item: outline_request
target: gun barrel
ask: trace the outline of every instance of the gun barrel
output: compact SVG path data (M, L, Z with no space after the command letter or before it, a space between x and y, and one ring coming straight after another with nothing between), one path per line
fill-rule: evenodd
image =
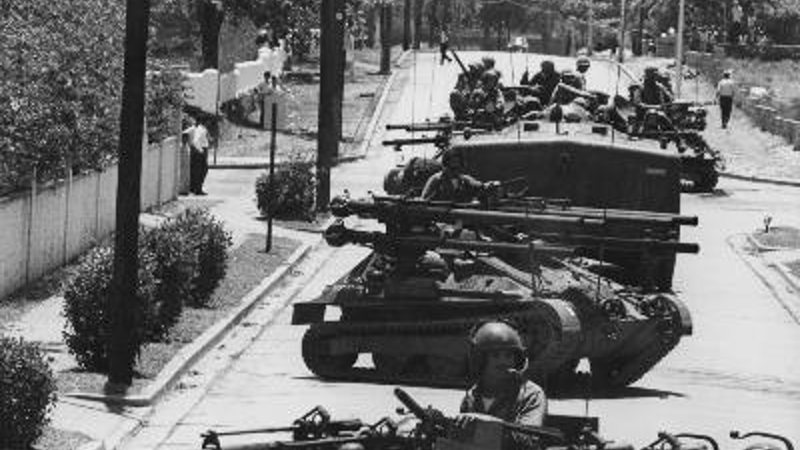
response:
M403 130L411 132L414 131L430 131L449 130L453 128L455 124L454 122L419 122L415 123L395 124L386 124L386 130Z
M387 146L393 146L414 145L434 143L435 144L440 143L446 141L446 138L438 136L433 137L411 138L391 139L382 141L382 145Z
M675 225L698 226L698 216L690 216L660 212L618 209L610 208L606 209L586 207L571 206L568 199L555 199L540 197L527 197L520 199L500 199L497 204L502 210L528 214L540 214L592 218L607 221L646 223L656 225ZM434 201L419 199L406 199L396 196L374 196L375 202L395 202L407 204L463 208L468 209L478 209L483 205L472 203L460 203L445 201ZM507 181L503 184L510 184L518 182L521 176Z

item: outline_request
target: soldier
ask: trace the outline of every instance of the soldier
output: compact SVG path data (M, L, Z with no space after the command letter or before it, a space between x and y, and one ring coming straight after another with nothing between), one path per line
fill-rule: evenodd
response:
M450 148L442 156L442 170L430 176L422 191L421 198L425 200L451 201L461 203L472 202L490 187L497 186L497 182L483 183L473 177L463 173L463 162L461 154Z
M658 68L649 65L645 70L640 96L637 102L647 105L663 105L672 101L672 95L667 87L663 82L659 80Z
M456 425L464 429L471 419L468 413L478 413L487 414L512 423L538 427L542 426L547 412L547 401L545 393L542 388L526 378L527 361L526 350L519 332L510 324L500 319L481 324L475 328L470 337L470 368L475 384L467 390L460 408L461 415L456 418ZM509 432L504 438L504 449L530 449L538 447L536 438L519 432Z
M587 86L586 76L585 75L591 65L590 60L587 56L579 56L576 61L576 66L577 76L580 82L580 86L579 89L586 90Z
M440 56L440 65L443 65L445 61L450 62L453 60L447 55L447 53L449 46L449 34L446 29L442 27L439 38Z
M553 62L549 60L545 60L540 65L540 71L530 78L527 69L520 82L523 85L529 85L535 88L541 104L545 105L549 104L553 92L560 81L560 74L556 72Z

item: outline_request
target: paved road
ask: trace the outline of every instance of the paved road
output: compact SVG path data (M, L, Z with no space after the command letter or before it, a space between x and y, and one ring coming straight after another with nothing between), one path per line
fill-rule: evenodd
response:
M683 213L700 215L701 226L686 231L683 239L702 243L700 255L680 255L676 273L676 289L691 309L696 331L649 374L619 398L591 399L589 413L601 416L601 434L641 446L652 440L658 430L705 432L717 437L725 448L742 448L725 438L730 429L780 431L800 443L800 327L730 248L729 238L761 226L763 215L772 215L775 225L800 221L799 189L722 180L716 194L683 196ZM291 311L289 307L272 323L263 329L253 326L239 330L221 347L204 359L184 382L184 387L161 404L146 428L126 448L199 448L199 433L209 428L226 429L286 425L315 405L322 404L338 418L357 417L371 422L391 413L399 403L391 396L392 386L325 382L317 379L303 366L299 343L305 328L289 325ZM446 109L445 95L457 73L455 65L439 67L428 53L416 56L416 69L409 71L410 83L390 99L391 114L386 121L418 120ZM365 253L360 249L321 250L301 267L297 276L264 302L303 301L314 298L326 284L335 280ZM366 160L343 166L334 173L334 192L346 186L356 194L379 189L383 171L398 158L393 152L376 148ZM412 388L408 390L424 403L432 403L447 413L454 413L462 393L456 390ZM551 403L551 412L582 414L586 404L581 400L556 400ZM500 71L511 74L511 66L502 66L506 54L497 58ZM521 75L521 67L514 64L514 75ZM463 59L478 58L478 54L464 54ZM317 272L311 281L301 275ZM257 313L250 323L259 324Z

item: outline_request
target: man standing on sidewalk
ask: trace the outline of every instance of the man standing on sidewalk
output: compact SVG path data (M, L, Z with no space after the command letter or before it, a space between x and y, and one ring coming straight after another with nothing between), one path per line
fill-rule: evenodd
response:
M727 128L727 125L730 119L733 103L733 98L735 90L735 84L731 77L731 70L729 69L724 71L723 78L717 83L716 91L720 107L721 117L721 125L723 129Z
M189 119L189 127L183 131L189 146L190 152L190 192L197 195L206 195L202 188L208 171L208 150L209 146L208 131L201 121L190 116Z

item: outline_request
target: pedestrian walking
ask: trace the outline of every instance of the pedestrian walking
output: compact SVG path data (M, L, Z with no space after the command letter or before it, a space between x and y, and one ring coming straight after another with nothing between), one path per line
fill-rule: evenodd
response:
M735 90L735 83L731 77L731 70L729 69L724 71L722 79L717 83L716 92L720 108L721 118L721 127L726 130L731 115Z
M208 151L209 145L208 130L202 122L190 116L188 120L189 126L183 133L189 146L190 152L190 192L196 195L208 195L203 189L203 185L208 171Z
M446 29L442 28L440 32L440 43L439 41L441 59L440 57L440 65L443 65L445 61L450 62L453 60L446 54L449 48L449 35Z

